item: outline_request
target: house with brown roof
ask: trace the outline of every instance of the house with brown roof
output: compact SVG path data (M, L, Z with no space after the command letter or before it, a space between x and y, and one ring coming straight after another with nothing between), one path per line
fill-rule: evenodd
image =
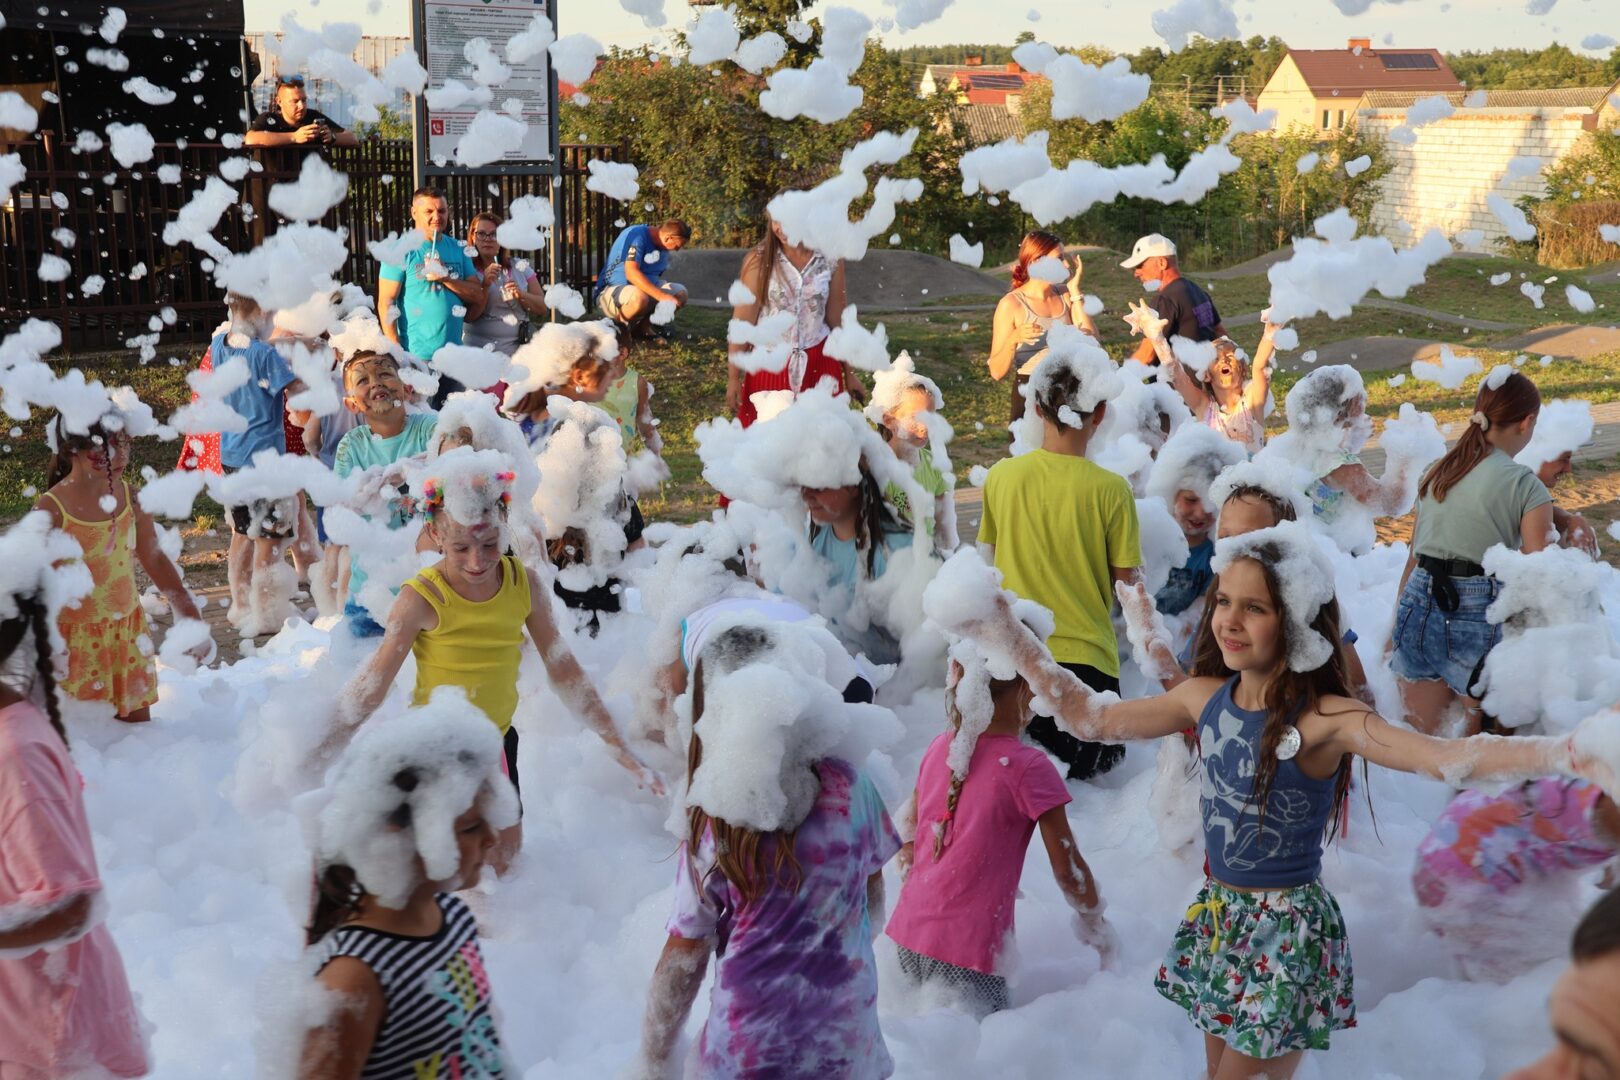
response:
M1024 129L1019 110L1025 90L1045 77L1025 70L1016 64L985 66L975 57L970 57L963 65L928 65L918 85L918 95L925 97L941 94L949 95L953 100L951 111L964 140L971 147L1023 135Z
M1375 91L1407 91L1434 94L1464 90L1441 53L1433 49L1373 49L1369 38L1350 38L1345 49L1310 50L1291 49L1258 96L1258 108L1277 110L1277 132L1306 126L1326 138L1353 121L1363 95Z

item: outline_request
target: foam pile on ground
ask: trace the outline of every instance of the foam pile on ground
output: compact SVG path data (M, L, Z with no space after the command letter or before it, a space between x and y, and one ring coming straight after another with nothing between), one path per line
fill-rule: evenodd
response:
M1374 288L1385 297L1398 298L1423 281L1428 268L1451 252L1451 242L1437 229L1432 229L1413 247L1399 251L1383 236L1355 237L1356 223L1347 210L1341 208L1316 219L1313 227L1319 238L1301 237L1293 239L1294 256L1269 268L1271 319L1279 325L1324 313L1334 320L1347 317L1355 305Z
M318 816L313 847L321 863L347 865L384 907L402 908L425 871L427 880L455 882L459 861L456 819L477 804L491 827L499 831L518 820L517 798L500 771L501 733L472 707L460 687L439 687L428 704L407 710L402 716L376 719L361 728L337 765ZM387 827L402 805L410 808L405 828Z
M1484 708L1507 727L1537 725L1548 734L1569 731L1594 712L1620 703L1620 652L1610 615L1604 610L1602 598L1612 593L1614 570L1578 550L1556 546L1526 554L1497 545L1486 552L1483 565L1502 587L1486 616L1502 627L1502 640L1488 653L1480 678Z

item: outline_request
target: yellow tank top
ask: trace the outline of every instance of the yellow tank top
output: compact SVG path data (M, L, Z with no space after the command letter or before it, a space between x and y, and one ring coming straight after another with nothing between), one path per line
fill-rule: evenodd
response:
M56 505L62 520L61 529L79 543L95 585L94 591L75 606L62 608L58 621L61 626L99 623L127 619L139 607L139 593L134 572L134 555L137 525L128 481L124 485L124 508L109 519L90 521L73 516L53 493L44 493Z
M485 602L469 601L453 590L437 567L429 567L405 583L433 608L439 619L435 629L418 634L412 651L418 665L412 704L425 704L434 688L448 684L465 688L468 697L504 734L510 727L518 698L517 681L525 623L532 607L526 570L515 556L502 558L502 585L495 595Z

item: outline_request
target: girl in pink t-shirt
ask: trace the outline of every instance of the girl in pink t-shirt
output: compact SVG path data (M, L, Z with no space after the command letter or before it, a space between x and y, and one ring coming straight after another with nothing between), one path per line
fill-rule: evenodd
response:
M0 683L0 1076L8 1080L39 1080L84 1074L138 1077L149 1071L138 1018L116 946L99 916L101 886L81 792L82 782L71 760L56 706L50 654L50 625L45 603L37 595L0 597L0 669L17 670L13 658L27 656L36 675L32 689L43 693L44 712L20 690Z
M899 853L904 885L886 933L898 944L901 970L917 984L939 986L960 997L964 1007L980 1017L1010 1006L1001 959L1014 927L1014 906L1027 849L1037 823L1059 887L1075 912L1080 939L1096 947L1106 963L1114 941L1094 879L1074 841L1065 809L1071 798L1055 766L1044 752L1023 743L1019 736L1032 716L1032 693L1021 677L994 679L981 657L968 657L967 668L953 658L946 705L954 730L937 736L924 755L915 789L916 839Z

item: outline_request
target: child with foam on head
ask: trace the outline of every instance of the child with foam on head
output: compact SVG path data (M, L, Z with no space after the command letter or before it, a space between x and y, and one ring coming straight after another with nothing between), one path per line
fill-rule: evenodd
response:
M668 1075L675 1045L702 984L711 952L719 954L707 1020L691 1050L686 1076L709 1078L753 1076L879 1080L893 1072L876 1013L878 983L872 940L883 913L882 868L901 846L876 787L847 759L848 741L898 726L890 713L874 705L848 704L827 680L829 658L840 650L835 641L804 626L741 618L710 636L692 672L686 818L666 943L649 991L640 1058L630 1075L648 1080Z
M1011 1007L1006 971L1024 856L1037 824L1057 883L1075 915L1081 941L1099 950L1105 965L1115 950L1114 935L1103 915L1104 906L1093 877L1074 840L1065 808L1072 798L1046 753L1023 743L1019 737L1032 715L1032 690L1010 665L992 659L969 638L954 642L945 707L954 729L936 736L923 757L913 795L919 837L901 847L900 860L904 883L886 932L898 945L901 970L915 985L942 991L979 1017ZM1014 610L1038 637L1051 634L1051 613L1020 599Z
M129 462L132 436L141 432L151 416L114 408L83 431L75 431L66 417L58 416L48 428L53 447L46 490L35 505L78 544L95 583L94 592L61 611L56 621L64 643L67 667L60 688L73 699L110 705L120 721L146 722L158 697L157 672L151 655L150 630L141 602L133 565L138 561L169 604L178 623L184 619L201 626L201 616L174 562L163 550L153 518L141 506L124 475ZM199 662L206 661L213 645L206 632L188 652Z
M495 1025L494 1005L473 912L452 893L475 886L498 833L518 820L517 795L501 775L501 737L453 690L444 690L423 706L365 728L346 750L312 817L317 871L306 953L314 982L306 1009L297 1076L304 1080L349 1080L356 1077L515 1076Z
M425 453L436 426L436 413L407 411L408 392L400 374L399 361L391 354L362 350L352 354L343 366L345 405L362 420L341 439L334 454L333 471L341 478L357 472L368 473L357 508L368 518L374 513L381 514L391 530L403 527L411 518L410 503L397 488L404 478L398 463ZM351 550L348 596L343 610L351 634L358 638L381 637L384 631L375 618L375 607L363 604L360 597L368 576L361 553Z
M52 653L63 648L53 626L59 607L92 591L93 584L71 538L55 530L43 513L31 513L0 536L0 654L0 830L0 1077L32 1080L85 1076L139 1077L149 1072L140 1022L117 947L103 922L105 901L82 792L84 783L73 763L57 705Z
M1339 546L1354 555L1370 550L1375 539L1374 517L1400 517L1409 511L1417 497L1417 483L1425 468L1445 452L1445 442L1431 417L1404 403L1397 418L1386 421L1379 441L1387 459L1383 474L1375 479L1361 462L1360 453L1373 433L1373 422L1366 412L1368 396L1360 373L1346 364L1315 368L1297 382L1284 400L1290 428L1261 451L1262 456L1283 458L1305 469L1311 478L1307 493L1313 502L1313 521L1325 528Z
M1243 447L1251 457L1265 446L1265 417L1267 413L1276 336L1282 327L1265 320L1263 333L1252 362L1229 337L1219 337L1208 345L1182 340L1175 346L1163 336L1167 323L1142 302L1132 306L1127 323L1153 343L1172 384L1200 423Z
M434 434L427 448L428 462L452 450L463 447L500 452L513 475L509 513L513 549L526 565L541 566L548 560L543 526L533 506L542 480L534 455L517 423L499 414L494 396L482 391L461 391L450 394L439 411ZM425 533L419 543L419 550L430 550L430 542Z
M949 629L995 641L1039 695L1055 704L1062 723L1081 738L1124 740L1164 737L1196 723L1203 765L1200 807L1209 876L1178 930L1155 982L1160 993L1183 1009L1204 1034L1207 1074L1220 1080L1290 1078L1307 1049L1327 1050L1332 1032L1355 1024L1352 971L1345 925L1336 902L1318 879L1323 846L1342 812L1353 758L1462 785L1482 785L1556 774L1590 779L1610 789L1620 783L1620 715L1599 714L1565 737L1438 739L1388 723L1350 695L1340 638L1331 563L1303 523L1293 522L1216 542L1214 600L1205 615L1214 649L1199 653L1192 678L1163 695L1128 701L1096 693L1058 665L1011 612L1008 600L982 565L948 566L934 585L947 595L930 599L930 615Z
M1155 605L1160 614L1179 617L1203 597L1213 576L1210 564L1214 548L1212 531L1219 506L1210 498L1210 488L1220 471L1247 459L1241 446L1206 426L1185 425L1165 442L1149 473L1146 495L1164 499L1188 543L1189 557L1186 564L1171 570L1168 582L1155 595Z
M948 423L939 415L945 401L934 381L917 373L909 353L902 351L894 360L890 370L876 372L871 402L864 409L866 417L874 423L896 457L910 469L914 479L934 499L930 509L912 509L904 491L896 484L887 485L884 497L906 518L920 514L937 553L946 557L959 546L953 493L955 480L946 446L953 434Z
M250 467L259 455L287 453L285 419L289 414L297 424L308 421L308 413L286 413L285 397L305 389L278 348L270 342L274 317L251 298L233 293L225 296L231 323L214 336L210 345L214 377L232 379L239 365L245 376L222 400L245 421L245 430L221 432L220 461L227 474ZM288 545L294 540L299 516L300 498L254 499L243 505L227 507L233 533L226 561L232 596L228 617L245 636L256 636L279 627L297 580L282 566Z
M460 448L429 462L418 485L426 535L443 558L405 583L389 616L382 644L343 692L343 726L360 725L381 705L407 655L416 658L416 680L411 700L420 706L438 686L462 687L470 703L497 728L505 742L504 769L516 787L518 733L511 723L518 703L518 678L525 629L540 656L556 692L611 748L617 762L635 776L638 784L661 791L661 782L625 743L595 689L555 626L544 582L507 551L509 532L507 514L512 476L499 453ZM521 844L521 826L516 824L503 836L497 864L503 868Z
M1050 352L1031 375L1027 392L1044 431L1039 448L994 464L984 482L984 506L978 541L1014 593L1051 609L1057 622L1049 644L1060 663L1098 690L1117 691L1120 670L1118 647L1111 618L1114 581L1135 581L1142 562L1139 523L1134 499L1127 481L1086 458L1087 449L1107 413L1109 402L1124 390L1124 379L1102 349L1070 327L1054 326L1049 334ZM1112 769L1123 757L1123 747L1081 743L1057 729L1050 717L1040 716L1029 724L1030 737L1065 761L1070 779L1088 779Z
M1497 545L1533 554L1555 542L1552 497L1533 471L1513 459L1529 445L1536 428L1542 399L1533 381L1503 364L1480 384L1473 413L1459 441L1422 477L1411 551L1404 570L1392 637L1391 667L1397 677L1408 717L1421 731L1440 732L1453 705L1462 703L1466 730L1478 731L1482 717L1474 692L1488 654L1501 638L1501 628L1489 620L1487 610L1500 593L1500 584L1483 567L1486 551Z
M524 377L510 379L503 400L503 409L517 420L530 446L542 442L559 422L549 412L548 403L552 396L592 403L602 401L610 391L613 370L626 353L617 330L609 320L568 323L545 323L531 342L520 347L514 357L514 366L524 369Z

